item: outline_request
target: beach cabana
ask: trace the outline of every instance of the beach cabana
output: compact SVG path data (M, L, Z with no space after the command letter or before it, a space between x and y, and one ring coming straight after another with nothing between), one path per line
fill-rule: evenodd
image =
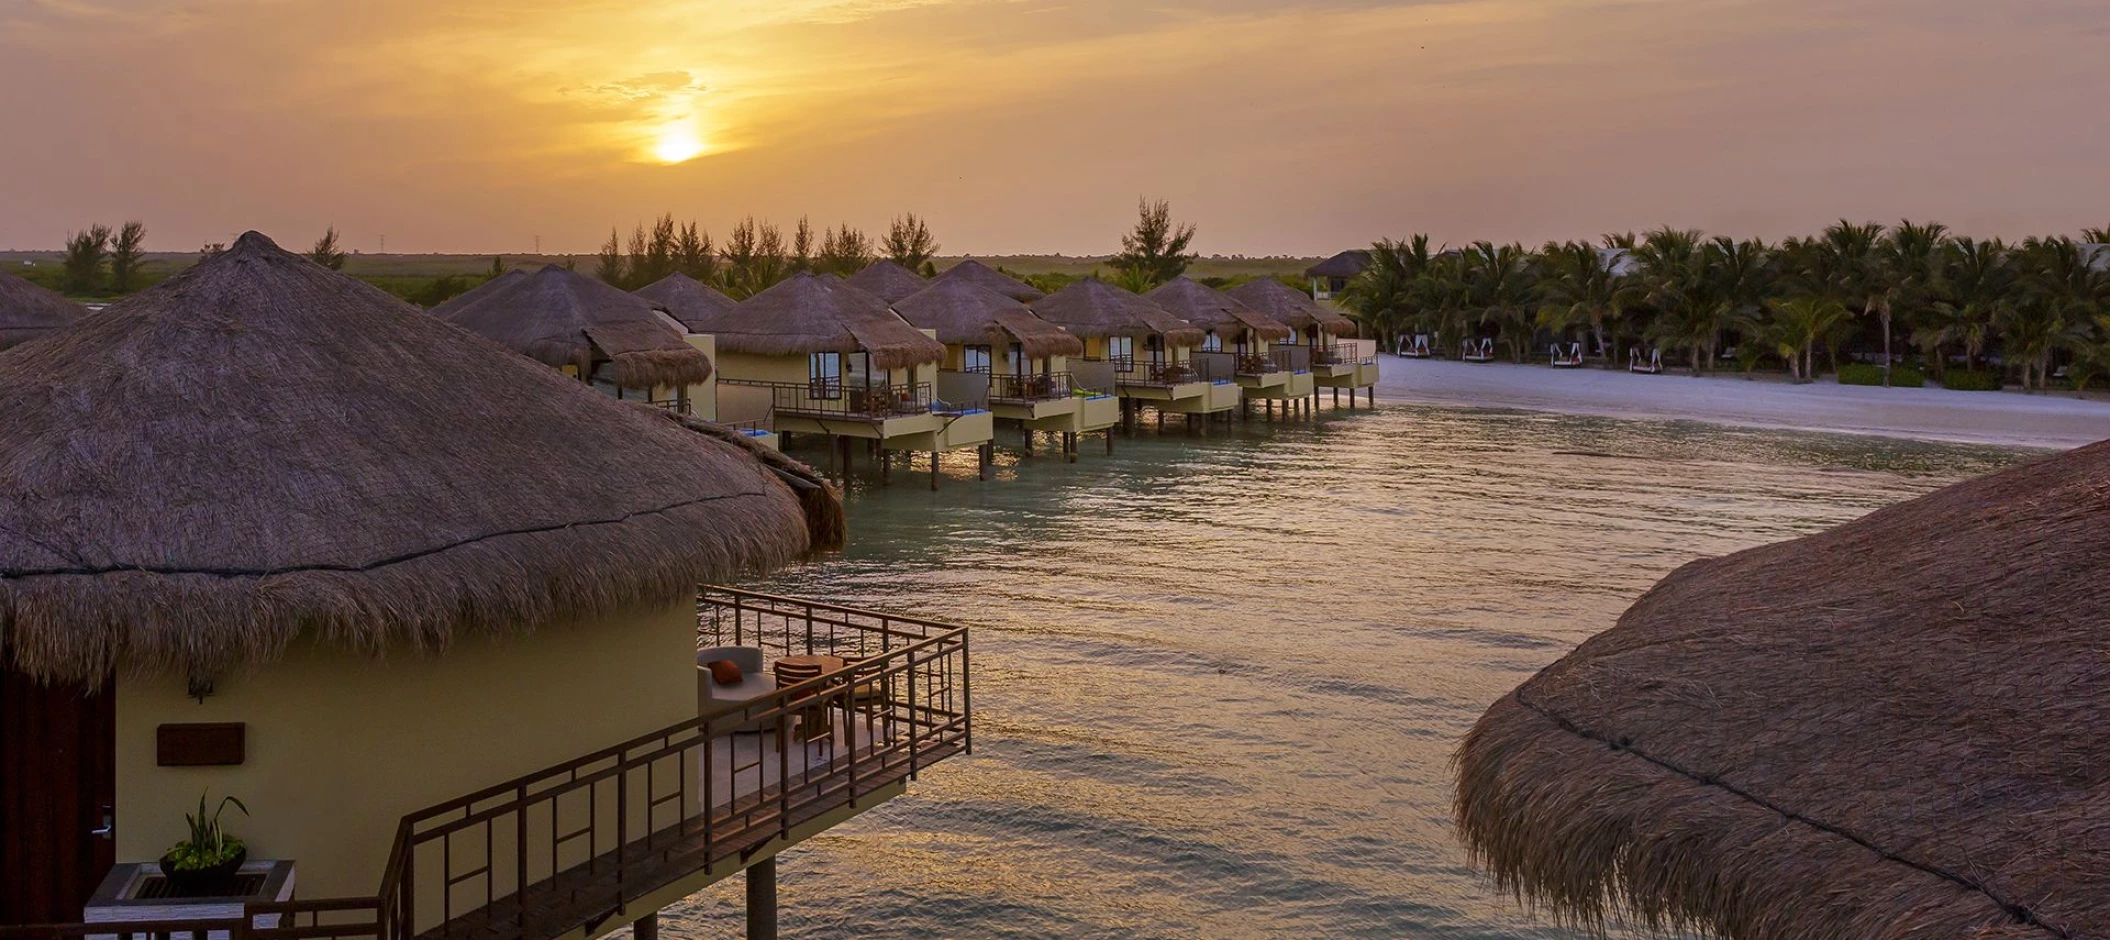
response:
M907 771L881 778L890 764L945 756L893 754L883 721L878 736L813 711L860 672L766 693L729 715L702 712L695 650L739 604L744 641L774 654L873 655L857 668L908 668L899 634L818 650L796 645L814 626L770 620L767 601L698 584L769 570L841 543L841 500L806 468L696 419L610 398L249 233L218 256L0 359L0 633L0 832L0 923L130 920L140 935L187 936L171 923L230 917L305 937L569 936L586 922L612 930L744 868L900 792ZM222 818L248 855L204 901L173 896L153 863L184 835L201 797L245 803ZM734 757L802 774L815 802L783 804L794 817L727 813L777 786L757 770L739 777ZM793 745L739 731L760 721L792 728ZM863 775L847 779L828 769L855 753Z
M936 395L937 373L947 351L941 342L902 319L885 302L833 276L801 272L724 311L698 320L692 327L715 336L719 372L720 414L728 420L764 419L779 433L823 435L835 439L840 465L847 468L852 438L874 441L883 452L916 451L932 453L933 484L937 478L937 454L948 450L985 447L993 437L993 418L987 410L969 403L945 401Z
M501 291L527 278L529 272L520 268L512 268L460 294L430 308L429 313L446 319L453 311L474 303L487 296Z
M86 309L59 294L12 274L0 272L0 350L37 338L69 325L87 313Z
M1272 277L1261 277L1224 291L1229 297L1295 331L1285 344L1307 347L1310 368L1316 388L1332 388L1337 402L1341 388L1349 389L1350 405L1354 406L1356 389L1373 389L1379 377L1375 342L1352 339L1357 331L1356 323L1334 310L1318 303L1304 293Z
M619 398L638 397L686 413L694 403L716 400L709 384L714 374L707 343L693 343L676 322L643 299L602 282L555 265L548 265L535 273L495 289L470 302L434 315L590 383Z
M1820 937L2074 938L2110 934L2110 669L2103 632L2110 612L2110 443L2101 443L1964 482L1816 535L1682 566L1648 592L1610 628L1493 704L1458 751L1457 826L1462 839L1499 887L1565 919L1598 926L1615 917L1694 934L1755 940Z
M1334 295L1344 290L1348 283L1369 266L1372 257L1367 249L1352 249L1339 253L1308 268L1305 273L1312 283L1312 299L1319 301L1331 300Z
M1060 435L1064 453L1074 455L1078 434L1109 429L1119 423L1119 408L1111 382L1097 389L1079 385L1070 370L1070 360L1083 354L1083 343L1068 331L1034 315L1024 304L960 279L940 281L892 306L911 325L933 332L946 347L946 361L938 376L939 396L948 400L985 402L998 419L1017 422L1023 430L1029 454L1034 431Z
M1267 317L1226 294L1184 276L1175 278L1144 295L1147 300L1205 331L1204 341L1194 355L1198 371L1208 379L1232 379L1241 389L1244 400L1266 400L1271 414L1276 401L1298 402L1314 394L1309 348L1275 345L1295 336L1290 327Z
M1194 418L1235 409L1241 399L1240 389L1230 380L1213 381L1201 378L1190 356L1205 338L1202 330L1134 293L1090 276L1068 285L1029 306L1038 317L1062 327L1085 343L1083 358L1073 369L1084 384L1112 381L1130 423L1141 405L1148 404L1162 414L1185 414L1192 425Z
M845 279L848 283L889 303L893 303L921 291L930 285L929 281L907 268L888 259L880 259Z
M993 269L973 259L966 259L940 272L935 281L961 280L1025 303L1031 303L1047 296L1044 292L1020 280Z

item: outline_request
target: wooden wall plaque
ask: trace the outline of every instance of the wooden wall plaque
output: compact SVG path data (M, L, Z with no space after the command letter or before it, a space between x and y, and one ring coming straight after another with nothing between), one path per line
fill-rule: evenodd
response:
M245 759L245 723L189 723L185 724L163 724L157 727L157 765L162 766L233 766L243 764Z

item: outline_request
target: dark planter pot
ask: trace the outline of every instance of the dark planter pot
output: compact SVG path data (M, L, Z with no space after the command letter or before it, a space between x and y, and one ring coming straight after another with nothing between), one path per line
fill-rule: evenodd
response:
M205 869L178 869L167 855L159 861L159 869L172 885L177 895L185 897L208 897L225 896L232 893L235 877L246 858L246 846L237 850L231 858Z

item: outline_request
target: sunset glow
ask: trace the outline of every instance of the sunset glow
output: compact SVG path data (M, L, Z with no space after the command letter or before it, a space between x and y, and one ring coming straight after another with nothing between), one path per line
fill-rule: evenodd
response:
M707 146L694 127L686 124L676 124L661 129L652 147L652 156L660 162L671 165L685 162L704 154Z

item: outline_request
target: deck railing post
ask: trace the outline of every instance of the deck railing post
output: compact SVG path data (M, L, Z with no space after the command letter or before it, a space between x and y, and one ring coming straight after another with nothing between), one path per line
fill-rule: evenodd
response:
M915 654L911 652L905 657L908 667L905 671L906 678L908 709L908 727L909 775L911 780L916 779L919 768L919 752L917 747L918 727L916 688L916 671Z
M971 690L970 634L964 631L959 634L959 676L961 691L959 711L963 717L964 747L966 753L972 754L973 740Z

